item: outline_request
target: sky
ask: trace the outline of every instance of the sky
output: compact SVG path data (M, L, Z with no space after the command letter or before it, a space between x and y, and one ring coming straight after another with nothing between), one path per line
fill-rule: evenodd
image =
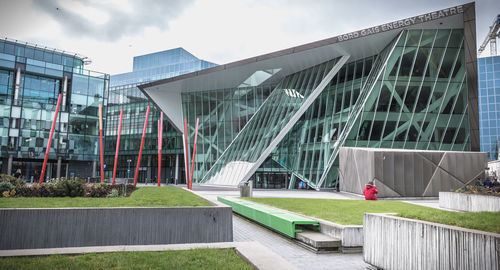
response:
M461 0L377 0L233 0L0 0L0 38L6 37L81 54L90 58L93 62L84 68L91 70L114 74L132 71L132 60L135 56L180 47L184 48L199 58L219 64L223 64L323 39L365 28L421 14L470 2ZM500 0L477 0L476 5L476 21L478 46L482 43L493 21L500 12ZM488 50L482 56L490 55Z

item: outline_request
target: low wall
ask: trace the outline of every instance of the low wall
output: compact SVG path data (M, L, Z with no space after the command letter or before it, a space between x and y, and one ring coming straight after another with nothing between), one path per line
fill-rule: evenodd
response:
M363 244L363 225L344 225L338 224L323 220L316 219L320 224L320 233L342 240L342 248L362 248Z
M496 270L500 269L500 234L491 233L428 222L408 219L381 214L373 214L365 213L364 218L364 250L363 254L365 262L382 269L492 269Z
M453 192L439 192L439 207L460 211L475 212L488 211L493 212L500 211L500 197L474 194L470 194Z
M213 206L215 207L185 207L163 208L75 208L33 209L0 209L0 250L94 246L123 245L147 245L193 243L228 242L233 241L232 218L231 207Z

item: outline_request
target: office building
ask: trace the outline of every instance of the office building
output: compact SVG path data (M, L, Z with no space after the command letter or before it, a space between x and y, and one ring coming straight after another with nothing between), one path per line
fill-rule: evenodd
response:
M148 121L138 178L139 183L157 183L158 167L157 132L158 128L157 122L160 117L160 111L155 108L136 86L142 83L177 76L215 66L216 64L199 59L182 48L168 50L134 57L133 62L133 71L126 73L111 76L107 112L107 121L104 152L106 168L105 173L105 178L112 178L112 173L115 155L120 110L123 109L122 131L120 141L120 148L117 166L117 178L130 178L134 176L146 114L147 106L151 106ZM185 183L184 162L182 158L183 147L181 134L167 120L164 116L163 135L161 183Z
M58 95L62 93L62 101L47 164L46 179L58 177L82 177L95 176L99 158L99 142L98 109L99 103L106 107L109 75L102 73L85 70L84 65L90 62L88 58L80 55L39 45L2 38L0 42L0 134L1 172L10 174L19 169L29 182L39 178L56 106Z
M500 135L500 56L492 56L490 57L478 58L479 107L479 116L480 138L480 151L488 153L488 160L495 160L499 159Z

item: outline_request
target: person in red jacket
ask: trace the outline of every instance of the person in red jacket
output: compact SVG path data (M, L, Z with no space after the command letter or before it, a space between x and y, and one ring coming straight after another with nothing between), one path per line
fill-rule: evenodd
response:
M365 190L364 188L363 193L365 196L365 200L377 200L376 193L377 195L378 191L376 187L373 183L373 181L369 181L367 185L366 183Z

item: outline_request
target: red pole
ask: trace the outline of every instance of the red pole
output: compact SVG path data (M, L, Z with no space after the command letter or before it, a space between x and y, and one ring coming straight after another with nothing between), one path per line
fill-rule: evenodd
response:
M197 118L196 122L195 135L193 151L192 161L191 166L190 180L189 187L190 191L192 188L193 172L195 157L196 148L197 140L198 128L199 122L199 118Z
M119 150L120 139L122 123L123 111L123 109L121 109L120 113L120 117L119 122L117 140L116 145L115 158L113 172L113 176L112 183L114 186L115 182L116 172L117 166L117 162Z
M61 102L62 94L59 94L55 112L51 128L49 138L48 144L47 146L43 164L39 180L39 184L42 184L44 177L45 171L49 153L54 131L55 130L55 126L57 119L59 108Z
M104 172L103 153L103 136L102 132L103 128L102 121L102 104L99 104L99 127L100 145L100 161L101 179L101 183L104 183Z
M144 124L142 137L140 147L138 159L135 172L134 179L134 187L135 185L136 187L139 170L139 169L142 153L145 136L146 131L147 127L148 119L150 108L150 106L147 107L145 122Z
M158 154L158 185L159 187L161 183L160 178L161 180L161 164L162 152L161 154L162 148L162 143L163 125L163 112L160 113L160 118L158 126L159 130L158 149L159 147Z
M189 190L189 161L188 152L187 135L187 119L184 119L184 123L185 131L184 135L185 143L185 158L186 182Z

